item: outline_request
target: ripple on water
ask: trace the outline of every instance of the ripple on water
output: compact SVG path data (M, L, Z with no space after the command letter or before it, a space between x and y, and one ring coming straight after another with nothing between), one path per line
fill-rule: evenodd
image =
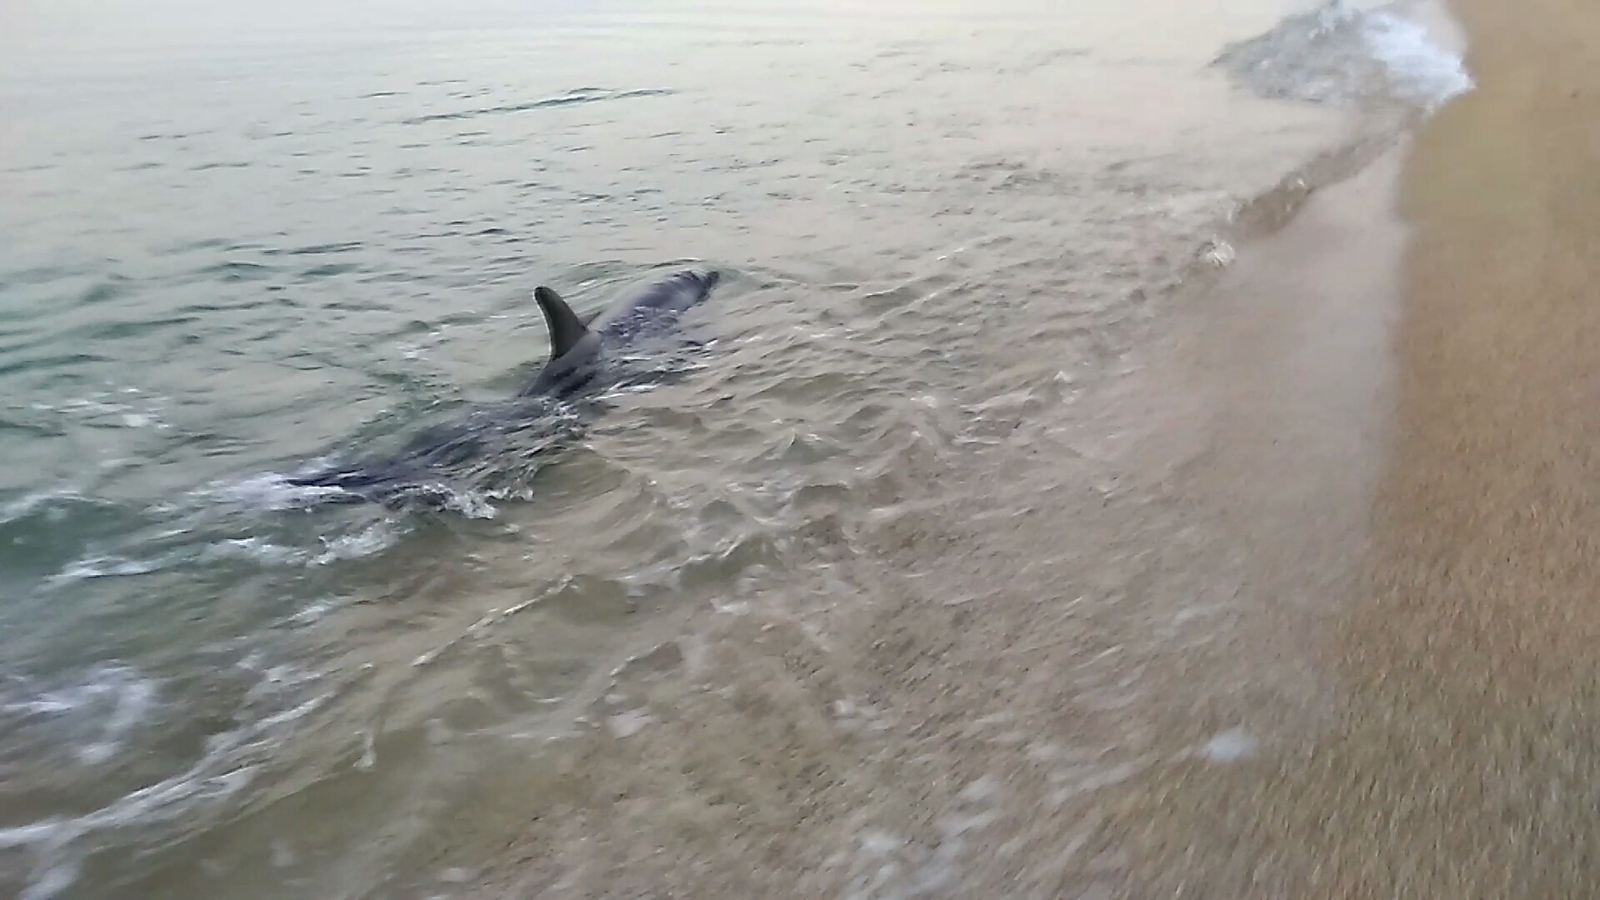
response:
M98 798L87 812L46 817L0 828L0 848L25 853L28 870L23 896L50 898L71 887L91 854L112 847L156 847L213 825L221 811L220 802L237 795L270 766L274 750L308 717L325 706L334 694L321 687L318 676L282 666L263 668L246 657L234 670L250 676L251 687L237 698L231 727L207 734L183 769L153 782L143 777L141 756L168 739L170 730L188 731L193 727L177 715L185 687L169 687L127 666L101 666L90 671L78 682L40 690L24 678L0 682L0 760L14 777L11 790L33 807L41 789L79 796L71 805L83 810L90 797ZM97 789L75 783L61 771L38 771L43 746L58 747L70 746L72 761L82 770L101 770ZM116 790L143 781L122 794Z
M104 889L107 870L150 892L216 893L215 865L242 898L378 881L416 861L432 891L477 872L431 849L483 855L528 832L549 838L519 865L611 873L595 847L633 851L641 873L678 853L752 876L743 836L828 852L851 828L824 894L924 896L960 890L1021 797L1071 804L1136 772L1124 758L1039 758L1052 777L1028 792L986 768L1021 738L988 734L979 772L911 732L909 708L969 633L1006 626L1036 636L1012 611L1057 588L1033 573L1076 551L1081 523L1056 520L1026 560L958 537L1028 519L1047 498L1091 490L1069 447L1071 404L1112 367L1140 303L1262 173L1298 153L1320 119L1223 95L1192 72L1216 46L1180 48L1141 22L1179 22L1215 34L1212 12L1186 19L1191 3L1086 4L1100 32L1027 4L1028 20L938 11L833 19L804 12L665 25L597 18L594 29L450 29L416 49L381 37L324 57L225 59L198 78L128 78L136 105L74 90L39 108L28 202L0 209L20 255L0 261L3 394L28 398L0 439L75 489L11 486L0 511L0 588L0 658L26 655L41 680L0 682L1 789L33 792L0 826L0 846L25 856L30 897ZM339 491L290 485L283 458L381 446L475 398L505 395L539 363L547 340L527 291L547 281L588 311L695 252L723 260L730 277L698 320L709 346L662 384L616 391L593 428L566 434L558 455L524 447L427 498L464 515L334 505ZM546 766L543 739L581 740L584 712L614 694L591 730L621 747L583 745L585 771L628 799L591 808ZM1006 662L1000 654L970 663L924 716L928 730L986 703L961 692ZM1280 33L1233 54L1315 69L1344 51ZM1356 44L1401 61L1408 33L1367 16ZM1089 686L1062 704L1129 710L1141 685ZM454 791L476 777L482 801L439 830ZM617 664L667 645L682 648L672 665ZM788 822L799 796L819 815Z
M30 728L48 729L54 741L65 743L79 764L88 766L106 763L118 752L124 737L132 728L148 723L159 702L158 683L125 666L109 665L94 668L83 682L30 694L25 681L0 687L0 715L11 720L8 731Z

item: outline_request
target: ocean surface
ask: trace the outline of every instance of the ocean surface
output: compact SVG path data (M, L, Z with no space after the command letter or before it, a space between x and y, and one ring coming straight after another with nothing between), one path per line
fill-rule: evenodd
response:
M1120 497L1113 396L1142 337L1168 314L1176 285L1231 262L1236 243L1470 82L1412 7L1235 0L727 3L280 3L243 10L212 4L18 1L0 11L0 691L0 893L25 897L434 897L504 888L528 896L621 894L620 871L699 896L738 896L753 871L807 854L795 895L963 897L963 841L1007 822L1002 785L938 768L955 744L925 749L889 682L952 676L939 635L986 624L1120 616L1148 552L1187 538L1183 523L1095 512ZM333 504L285 479L330 457L381 449L516 391L542 364L549 341L530 292L548 283L586 312L689 264L721 270L723 283L683 324L703 346L660 384L618 392L561 440L485 461L452 486L448 510ZM1118 669L1112 640L1064 687L1100 703L1069 746L958 690L939 709L1049 768L1060 801L1093 815L1096 787L1131 780L1144 764L1132 716L1154 659L1175 670L1218 620L1154 591L1139 602L1140 667ZM1067 864L1021 829L1011 851L1020 871ZM1221 760L1250 752L1258 737L1229 729L1204 746Z

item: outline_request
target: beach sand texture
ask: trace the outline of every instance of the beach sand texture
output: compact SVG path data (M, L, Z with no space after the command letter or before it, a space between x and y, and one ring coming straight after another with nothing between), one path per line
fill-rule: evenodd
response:
M1340 881L1368 895L1579 897L1600 890L1600 640L1600 416L1600 85L1600 6L1586 0L1460 0L1455 8L1471 38L1469 60L1481 87L1452 105L1422 131L1404 181L1403 214L1419 226L1406 274L1407 306L1400 328L1399 445L1376 509L1377 546L1372 599L1356 609L1341 637L1343 665L1354 690L1348 747L1332 755L1325 775L1348 792L1373 791L1377 813L1345 824L1351 845L1340 857Z
M1471 37L1468 60L1479 88L1447 105L1416 137L1401 179L1399 211L1415 230L1402 275L1405 298L1394 342L1398 367L1393 454L1377 488L1369 577L1327 629L1322 649L1341 694L1333 724L1293 751L1232 770L1197 766L1123 814L1122 828L1148 816L1147 887L1179 897L1500 898L1594 897L1600 889L1600 371L1600 5L1588 0L1458 0L1453 9Z

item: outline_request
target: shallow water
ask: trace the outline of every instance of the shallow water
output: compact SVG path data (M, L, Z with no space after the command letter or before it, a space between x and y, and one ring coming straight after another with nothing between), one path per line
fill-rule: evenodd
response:
M1141 557L1122 537L1182 527L1153 519L1077 516L1077 504L1121 496L1111 399L1174 283L1230 258L1235 214L1300 196L1293 173L1317 155L1389 133L1394 101L1427 104L1462 86L1452 58L1395 23L1341 4L1273 29L1306 7L1272 0L1006 3L665 5L395 6L376 19L332 4L280 5L269 23L171 2L142 12L27 3L7 11L0 247L0 662L0 883L30 896L421 896L525 877L501 850L526 839L561 884L624 890L586 850L626 833L670 860L713 846L735 866L762 853L753 836L786 832L859 896L934 895L959 888L954 847L1000 801L979 779L945 793L955 823L922 844L874 824L935 807L943 776L901 768L825 734L893 735L897 702L866 687L878 666L939 667L939 629L1022 619L985 606L1024 593L1056 622L1117 609ZM709 346L666 383L609 397L609 409L560 452L495 461L461 489L455 514L319 505L281 477L325 455L381 446L514 391L541 363L547 338L529 292L548 282L585 311L689 262L722 270L724 283L684 324ZM1133 773L1117 713L1138 680L1114 668L1073 690L1104 705L1074 747L1037 741L1064 797ZM845 789L858 816L840 825L854 856L789 827L780 809L834 810ZM1157 611L1201 630L1152 629L1149 656L1177 665L1211 620L1203 606ZM613 809L585 815L583 772L630 773ZM1223 756L1250 752L1253 736L1223 731L1207 747ZM1102 591L1041 580L1066 570ZM930 777L929 797L889 786ZM950 700L952 717L984 708L969 698Z

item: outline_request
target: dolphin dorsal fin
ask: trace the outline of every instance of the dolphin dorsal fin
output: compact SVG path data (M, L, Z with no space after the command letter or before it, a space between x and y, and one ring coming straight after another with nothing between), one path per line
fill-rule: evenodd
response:
M541 286L534 291L534 296L546 320L551 340L550 360L553 361L563 356L590 332L582 320L561 297L557 292L547 287Z

